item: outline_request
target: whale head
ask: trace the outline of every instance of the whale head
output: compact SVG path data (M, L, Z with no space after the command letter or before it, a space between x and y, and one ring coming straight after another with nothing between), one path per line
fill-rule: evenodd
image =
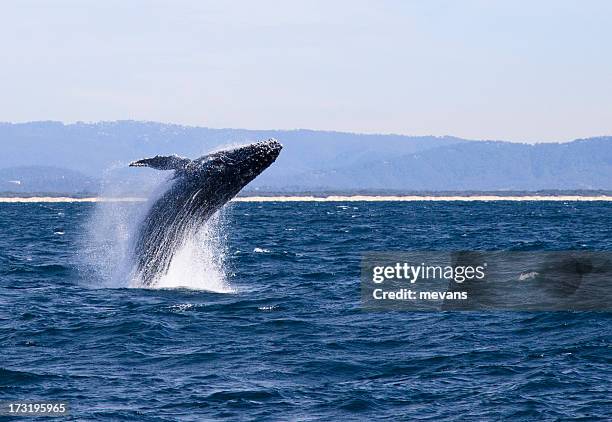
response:
M269 140L238 146L214 152L193 161L193 165L186 169L187 173L196 173L201 177L208 180L214 179L222 183L226 189L233 191L237 189L236 193L254 179L274 162L279 155L283 146L275 139L269 139Z
M215 209L227 202L275 161L282 149L282 145L275 139L267 140L218 150L193 160L174 155L170 156L158 156L131 162L130 167L148 167L160 170L174 170L174 186L169 193L169 197L175 201L176 205L182 206L181 202L189 201L189 205L202 205L207 210Z

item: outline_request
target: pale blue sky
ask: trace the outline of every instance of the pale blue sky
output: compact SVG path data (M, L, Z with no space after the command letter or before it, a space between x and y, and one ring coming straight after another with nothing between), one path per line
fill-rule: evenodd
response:
M612 1L232 1L12 1L0 4L0 121L60 120L65 122L128 119L149 120L215 127L327 129L360 132L449 135L481 139L504 139L518 141L549 141L612 134Z

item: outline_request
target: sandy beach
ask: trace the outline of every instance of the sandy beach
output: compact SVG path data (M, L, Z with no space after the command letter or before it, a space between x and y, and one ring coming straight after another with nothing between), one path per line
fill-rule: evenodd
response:
M347 202L406 202L429 201L612 201L612 196L506 196L485 195L481 196L374 196L356 195L354 196L329 196L325 197L303 196L286 196L264 197L260 196L234 198L234 200L240 202Z
M407 202L430 201L543 201L558 201L562 202L573 201L612 201L612 196L589 196L567 195L552 196L538 195L512 196L492 195L456 196L368 196L364 195L344 196L333 195L324 197L306 196L260 196L238 197L233 199L234 202ZM90 197L82 198L60 197L0 197L0 203L66 203L83 202L87 203L108 202L142 202L147 198L131 197L120 198L106 197Z
M78 198L66 197L0 197L0 203L71 203L82 202L86 203L99 202L138 202L145 201L145 198L115 198L93 197Z

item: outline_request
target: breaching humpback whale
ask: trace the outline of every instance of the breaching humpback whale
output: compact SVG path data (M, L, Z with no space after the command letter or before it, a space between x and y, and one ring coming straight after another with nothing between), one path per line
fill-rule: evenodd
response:
M169 188L153 204L141 225L133 244L137 276L145 287L153 286L159 277L167 273L174 254L190 231L195 230L250 182L274 162L283 146L273 138L268 140L218 151L193 160L177 156L158 156L129 163L133 167L149 167L161 170L174 170L174 175Z

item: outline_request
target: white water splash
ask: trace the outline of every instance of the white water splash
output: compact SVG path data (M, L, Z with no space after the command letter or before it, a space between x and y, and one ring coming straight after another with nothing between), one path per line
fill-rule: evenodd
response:
M149 200L145 203L97 203L83 238L81 256L84 265L82 269L87 282L91 287L114 288L141 288L142 284L135 275L136 263L132 255L133 249L132 243L138 232L141 223L154 203L169 188L168 174L156 173L156 188L149 190ZM159 277L157 284L148 288L157 289L184 288L224 293L235 292L228 283L225 273L226 239L222 212L217 212L201 227L194 228L186 237L174 255L167 273ZM107 184L103 194L118 194L112 184Z
M167 273L159 278L154 288L182 288L211 291L221 293L230 293L234 292L227 280L225 274L225 261L226 252L223 220L221 212L217 212L200 228L189 234L182 245L176 250Z

